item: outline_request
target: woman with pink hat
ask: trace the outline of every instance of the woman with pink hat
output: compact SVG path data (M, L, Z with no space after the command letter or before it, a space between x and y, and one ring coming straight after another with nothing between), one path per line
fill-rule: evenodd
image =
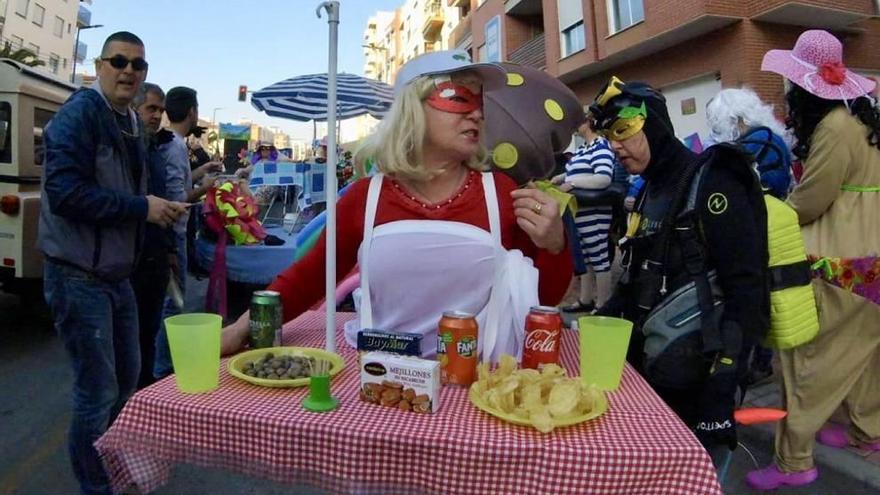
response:
M814 440L839 449L850 446L867 451L880 451L880 273L880 116L870 95L877 83L848 70L842 63L842 45L833 35L819 29L803 32L793 50L770 50L764 57L762 69L780 74L793 84L785 96L788 106L787 126L793 130L796 142L793 153L804 162L803 178L787 201L797 211L814 272L814 289L820 311L820 330L814 341L779 353L783 377L783 401L788 414L777 429L775 462L767 468L751 472L746 479L751 488L768 491L785 485L798 486L809 484L819 476L812 457ZM845 412L845 425L827 422L838 409Z

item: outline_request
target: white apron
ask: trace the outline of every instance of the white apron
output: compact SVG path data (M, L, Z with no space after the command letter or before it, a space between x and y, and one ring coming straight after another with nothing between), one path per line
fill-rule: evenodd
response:
M475 314L479 325L478 348L483 360L496 362L504 352L520 359L523 345L525 320L530 307L538 304L538 272L533 263L518 250L506 250L501 243L500 220L495 184L491 173L482 173L482 179L491 232L462 222L431 220L404 220L391 222L374 228L377 206L383 179L382 173L372 177L367 196L363 238L358 255L361 287L358 308L359 318L345 324L345 339L351 345L356 347L357 333L362 328L422 334L422 357L437 355L437 326L444 311L459 310Z

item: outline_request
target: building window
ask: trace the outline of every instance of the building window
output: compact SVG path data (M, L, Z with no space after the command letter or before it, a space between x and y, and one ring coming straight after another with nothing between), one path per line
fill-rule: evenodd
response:
M70 34L71 34L72 30L72 23L68 23L67 28L67 33Z
M56 37L63 38L65 22L63 18L56 16L53 28L53 33Z
M644 11L643 0L609 0L609 20L612 34L618 32L644 20Z
M40 4L35 4L35 9L34 7L32 22L38 26L43 26L45 12L45 8L39 5Z
M29 0L17 0L16 7L16 11L15 9L16 14L22 17L26 18L29 4Z
M11 105L7 102L0 102L0 162L7 163L11 163L12 149L12 131L13 131L11 115Z
M68 66L68 60L67 58L63 58L62 63L62 68L66 70Z
M585 49L585 30L583 21L580 21L570 27L562 31L563 57L566 57L581 50Z
M32 43L28 43L28 50L29 50L34 53L36 59L37 58L38 58L40 50L40 47L37 45Z
M12 44L12 48L16 49L20 49L24 47L24 42L23 38L13 35L11 36Z
M34 143L34 163L37 165L42 165L44 160L45 150L43 135L45 127L54 116L56 112L34 107L34 125L33 129Z
M60 57L54 53L50 54L49 61L49 68L54 74L58 74L60 63Z

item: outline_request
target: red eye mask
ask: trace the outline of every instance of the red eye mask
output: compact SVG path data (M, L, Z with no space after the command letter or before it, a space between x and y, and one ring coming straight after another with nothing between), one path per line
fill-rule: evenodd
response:
M430 93L426 101L430 106L444 112L460 114L467 114L482 108L482 95L474 93L466 87L449 81L438 83L434 90Z

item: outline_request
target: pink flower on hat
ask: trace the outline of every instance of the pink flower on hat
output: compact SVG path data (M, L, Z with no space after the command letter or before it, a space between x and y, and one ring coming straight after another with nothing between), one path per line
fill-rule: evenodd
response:
M833 100L851 100L869 93L876 87L876 82L848 70L843 63L843 47L839 40L827 31L821 30L808 30L800 35L793 50L770 50L765 54L761 69L779 74L817 97Z
M846 79L846 68L841 62L834 62L828 63L819 66L818 75L826 82L833 85L840 85L844 83Z

